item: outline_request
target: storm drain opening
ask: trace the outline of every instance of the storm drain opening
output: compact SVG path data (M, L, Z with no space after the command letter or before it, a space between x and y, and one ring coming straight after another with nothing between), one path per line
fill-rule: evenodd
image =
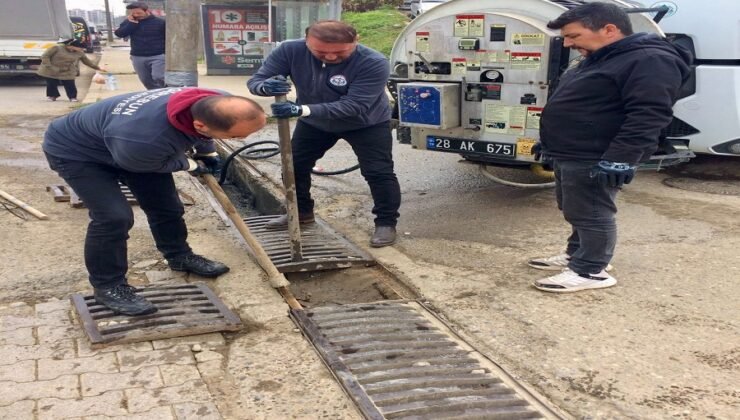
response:
M154 314L140 316L132 316L120 315L97 303L92 295L72 294L71 299L92 348L98 348L110 345L202 334L219 331L239 331L242 326L241 321L205 284L179 284L142 287L137 289L137 293L153 303L159 309Z
M388 301L384 302L331 306L291 311L292 318L315 347L323 360L365 417L369 419L498 419L563 418L541 399L515 381L499 367L462 340L422 305L413 301Z
M313 308L322 306L372 302L387 300L414 299L418 297L418 294L399 281L379 265L368 267L354 267L342 270L315 272L287 273L286 277L291 283L290 289L295 297L304 308Z

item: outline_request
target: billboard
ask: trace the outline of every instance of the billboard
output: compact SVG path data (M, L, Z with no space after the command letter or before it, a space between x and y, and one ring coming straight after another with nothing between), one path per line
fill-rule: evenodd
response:
M218 5L202 5L204 32L205 55L208 74L241 74L250 75L255 73L263 63L264 58L269 50L271 40L268 7L264 6Z

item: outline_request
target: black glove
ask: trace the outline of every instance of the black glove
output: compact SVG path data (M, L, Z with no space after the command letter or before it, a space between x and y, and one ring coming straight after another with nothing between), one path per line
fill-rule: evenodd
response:
M531 150L531 154L534 155L534 159L539 162L544 166L551 167L553 163L551 157L543 152L542 142L537 142L532 146Z
M276 96L285 95L291 91L291 86L284 76L278 75L270 78L264 81L257 90L263 95L268 96Z
M541 142L537 142L532 146L531 150L531 154L533 154L536 161L540 161L542 157L542 146Z
M283 102L275 103L271 104L272 112L273 116L277 118L285 118L298 117L303 114L303 107L291 101L287 101Z
M632 180L635 174L636 166L625 163L606 161L603 160L592 167L590 174L590 178L597 178L598 182L603 186L615 188L620 188L625 184L629 184Z
M194 155L192 159L188 159L189 165L188 173L193 176L198 176L206 174L216 175L220 172L221 166L221 160L216 153L206 155Z
M209 171L214 175L219 173L221 169L222 164L222 160L216 152L203 155L197 154L193 155L193 160L202 162Z

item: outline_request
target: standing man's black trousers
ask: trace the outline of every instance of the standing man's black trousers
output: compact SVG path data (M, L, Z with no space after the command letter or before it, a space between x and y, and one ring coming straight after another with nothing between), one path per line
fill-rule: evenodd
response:
M316 128L298 119L292 138L292 144L298 209L300 213L313 213L314 203L310 195L311 179L311 171L317 162L339 139L343 139L349 143L358 159L361 173L369 185L374 202L372 213L376 216L375 226L396 226L401 200L400 186L393 169L392 150L393 141L389 122L385 122L361 129L337 133L330 133Z
M147 217L158 250L168 259L191 252L187 239L187 229L183 218L184 210L171 173L136 173L97 163L74 161L59 158L46 154L50 167L60 175L81 199L89 210L90 221L87 232L84 250L85 261L91 284L96 288L109 288L126 282L126 273L128 269L127 250L128 232L134 224L133 210L120 189L119 180L127 185Z

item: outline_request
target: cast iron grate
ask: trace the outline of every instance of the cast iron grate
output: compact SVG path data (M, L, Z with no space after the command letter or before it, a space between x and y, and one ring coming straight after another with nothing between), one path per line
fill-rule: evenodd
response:
M366 418L373 419L493 419L559 418L556 414L538 400L518 386L492 362L485 363L485 359L466 343L449 332L446 327L416 302L384 302L380 303L346 305L291 311L292 316Z
M204 284L181 284L144 287L139 289L137 293L156 305L158 309L156 313L143 316L132 316L118 315L109 309L97 303L93 296L84 296L80 294L73 294L71 298L85 332L94 348L110 345L201 334L218 331L238 331L241 327L241 320Z
M291 244L287 227L279 229L267 229L264 224L280 216L271 215L252 217L244 219L252 233L261 244L267 254L280 272L315 271L350 267L354 265L374 265L374 259L331 228L325 223L317 218L315 223L300 226L303 261L293 262L291 255Z

